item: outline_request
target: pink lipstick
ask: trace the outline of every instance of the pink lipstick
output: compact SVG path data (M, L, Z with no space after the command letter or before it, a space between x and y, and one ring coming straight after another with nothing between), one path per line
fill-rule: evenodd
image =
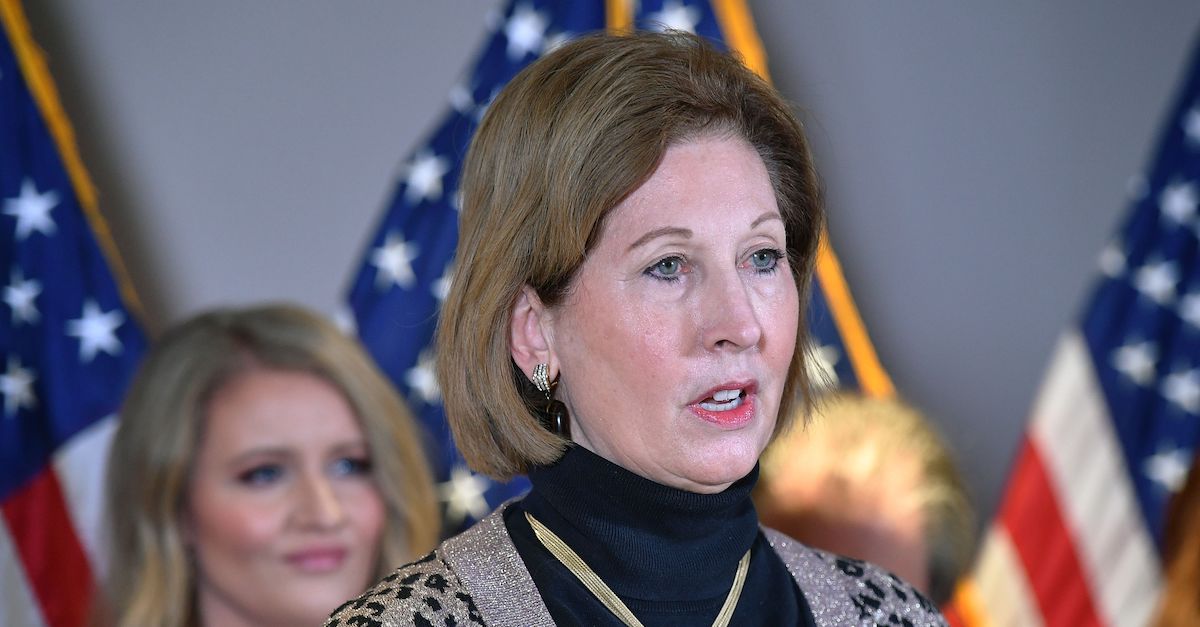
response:
M730 382L711 389L698 399L689 404L689 409L701 419L726 429L733 429L741 427L749 423L755 415L756 384L752 382L746 383Z
M347 556L347 550L343 548L313 548L290 553L285 556L285 561L294 568L304 573L313 574L321 574L331 572L340 568Z

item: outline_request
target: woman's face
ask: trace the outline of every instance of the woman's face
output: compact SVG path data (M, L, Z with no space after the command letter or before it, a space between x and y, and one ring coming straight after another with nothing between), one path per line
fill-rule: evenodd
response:
M785 229L765 166L750 144L735 136L707 136L670 147L654 174L610 213L600 239L581 268L564 303L548 312L549 342L561 374L558 396L571 410L573 439L579 444L633 472L665 485L705 493L719 491L751 471L772 433L797 336L799 297L786 257Z
M305 373L258 369L239 376L218 390L210 402L202 441L191 474L184 525L185 538L195 557L199 611L205 625L319 624L339 603L360 593L372 579L384 529L384 504L372 478L369 450L355 414L339 391L321 378Z

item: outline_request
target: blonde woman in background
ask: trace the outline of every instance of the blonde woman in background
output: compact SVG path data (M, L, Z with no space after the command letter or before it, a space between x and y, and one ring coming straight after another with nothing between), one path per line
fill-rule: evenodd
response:
M975 541L975 516L958 470L943 439L921 413L902 401L841 393L822 400L809 423L776 440L762 458L762 478L754 496L762 522L815 547L876 563L910 582L940 605L949 599L957 581L969 564Z
M107 488L111 558L101 621L118 627L280 625L317 624L340 603L395 565L427 552L436 542L439 523L433 488L417 429L402 402L359 345L318 316L296 307L282 305L211 311L169 329L149 354L130 389L111 451Z

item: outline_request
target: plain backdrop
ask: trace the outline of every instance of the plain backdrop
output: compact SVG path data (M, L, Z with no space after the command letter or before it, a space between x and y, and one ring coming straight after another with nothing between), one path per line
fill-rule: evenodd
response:
M1095 258L1124 213L1127 185L1147 160L1200 23L1200 5L1192 0L1161 0L1151 3L1085 0L984 2L825 0L750 0L777 87L798 107L809 129L828 192L831 238L882 361L905 396L932 416L952 442L984 518L994 510L1027 413L1057 335L1077 315L1096 271ZM446 109L449 90L465 72L487 33L487 14L502 4L497 0L324 1L210 0L203 2L132 0L26 0L34 36L45 50L87 164L101 193L101 206L142 298L152 330L209 306L287 299L333 314L392 190L401 164Z

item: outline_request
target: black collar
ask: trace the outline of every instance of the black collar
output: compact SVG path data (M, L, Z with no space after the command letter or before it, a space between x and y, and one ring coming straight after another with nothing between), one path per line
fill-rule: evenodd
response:
M618 595L636 598L700 599L725 594L736 563L754 542L759 530L758 519L749 495L758 477L758 467L717 495L699 494L664 486L622 468L580 446L571 446L560 460L553 465L534 469L528 474L533 487L521 506L562 538Z

